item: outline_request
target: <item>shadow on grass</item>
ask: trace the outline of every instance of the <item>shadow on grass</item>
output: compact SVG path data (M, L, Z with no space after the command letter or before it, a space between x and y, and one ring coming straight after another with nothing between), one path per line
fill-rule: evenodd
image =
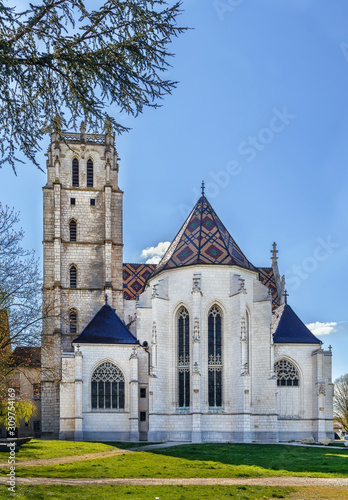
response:
M348 476L348 449L339 449L309 448L285 445L237 444L225 443L227 444L212 444L182 445L175 447L149 450L148 453L170 457L181 458L194 461L209 461L227 465L244 466L254 466L275 471L288 471L294 473L308 473L308 475L317 473L332 474L338 476Z

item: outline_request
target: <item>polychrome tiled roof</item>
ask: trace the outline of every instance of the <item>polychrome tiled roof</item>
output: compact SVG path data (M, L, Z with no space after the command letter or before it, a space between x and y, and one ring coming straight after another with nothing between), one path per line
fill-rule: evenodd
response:
M271 290L272 302L272 310L275 310L280 304L274 273L272 267L263 267L259 268L260 275L260 279L261 283Z
M146 281L155 269L157 265L149 264L144 264L125 263L123 266L123 284L124 298L128 300L135 299L143 290L144 285Z
M196 264L211 264L234 265L254 271L259 271L249 262L227 230L204 195L203 194L197 203L155 270L154 274L166 269L188 266Z

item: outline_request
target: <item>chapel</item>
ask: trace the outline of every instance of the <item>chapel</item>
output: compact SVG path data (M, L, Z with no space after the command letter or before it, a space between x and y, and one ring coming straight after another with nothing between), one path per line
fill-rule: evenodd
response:
M158 265L123 262L122 191L118 184L119 161L110 124L105 123L105 134L86 134L83 125L79 134L58 130L53 133L47 156L47 182L43 189L44 205L44 296L46 301L53 297L63 314L45 322L42 338L42 435L64 439L113 441L262 442L289 441L312 437L316 440L333 436L333 386L331 376L332 351L323 349L322 342L313 335L288 304L284 278L279 274L276 244L272 246L270 267L259 267L250 262L216 212L202 190L202 194Z

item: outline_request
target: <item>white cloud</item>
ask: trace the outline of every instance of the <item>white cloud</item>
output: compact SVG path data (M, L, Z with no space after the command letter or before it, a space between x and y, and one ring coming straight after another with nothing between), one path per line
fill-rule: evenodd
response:
M170 242L166 241L168 242L161 242L155 247L150 247L143 250L141 254L141 258L146 259L146 263L149 264L158 264L163 256L170 245Z
M326 323L319 322L315 322L306 325L309 330L315 335L329 335L329 334L334 332L336 327L339 324L336 322L324 322Z

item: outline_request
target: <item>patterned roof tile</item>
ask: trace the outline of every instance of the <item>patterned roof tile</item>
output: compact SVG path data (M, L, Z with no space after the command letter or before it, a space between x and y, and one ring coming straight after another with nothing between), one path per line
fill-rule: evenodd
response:
M248 260L240 249L219 218L205 196L202 195L153 273L153 276L162 270L198 264L213 264L236 265L254 271L258 271Z

